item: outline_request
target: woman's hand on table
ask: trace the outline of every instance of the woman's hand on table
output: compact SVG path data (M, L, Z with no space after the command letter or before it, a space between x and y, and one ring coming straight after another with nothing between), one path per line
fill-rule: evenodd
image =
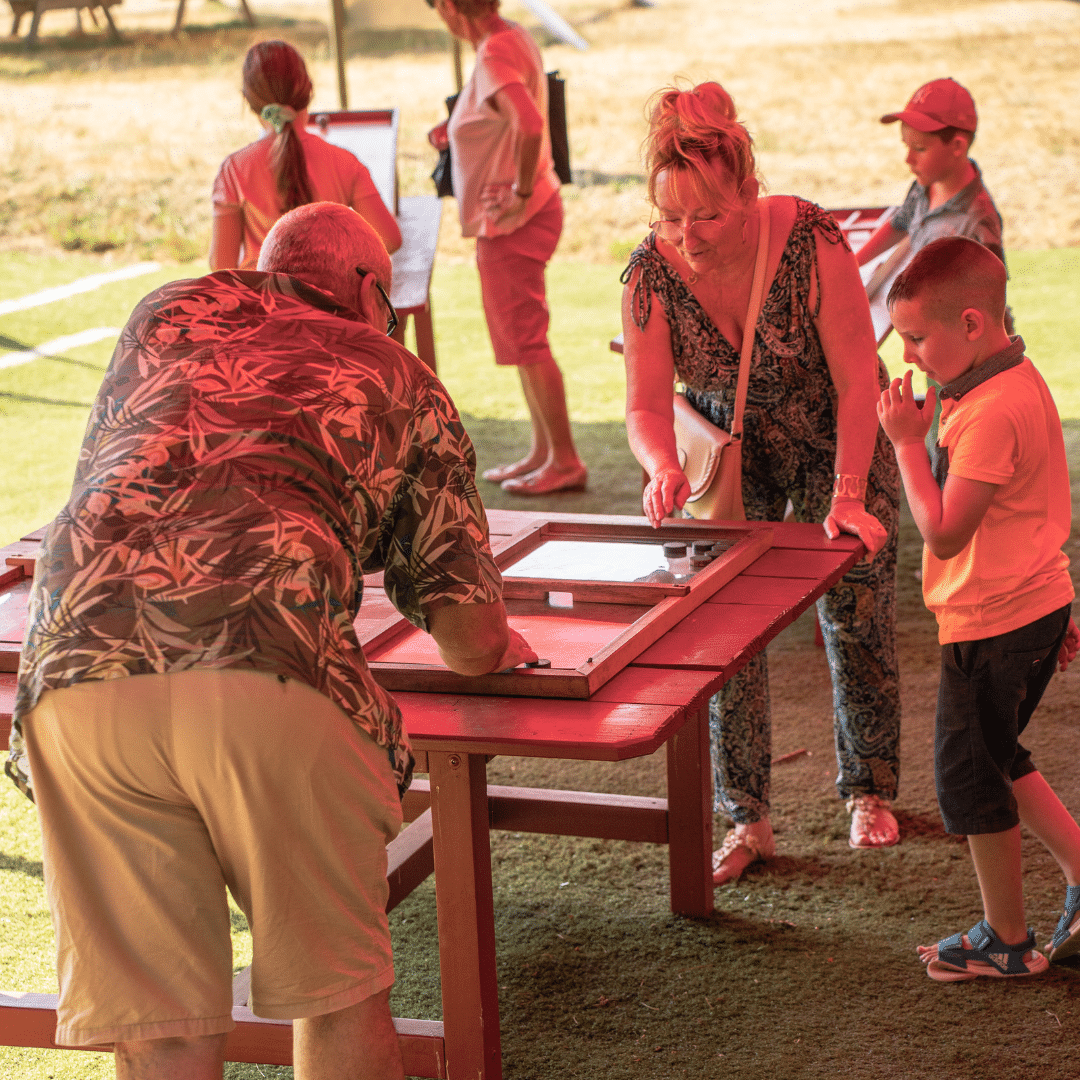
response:
M449 146L448 129L448 121L444 120L429 131L427 137L430 144L437 150L441 152Z
M673 468L659 470L646 487L643 493L642 502L644 513L652 526L657 529L665 518L673 516L676 510L682 508L691 492L689 481L681 470Z
M876 554L885 544L887 537L887 531L880 521L866 510L862 501L852 498L838 498L833 500L829 513L824 522L824 530L829 540L835 540L843 533L855 535L862 541L867 550L867 561L871 561Z

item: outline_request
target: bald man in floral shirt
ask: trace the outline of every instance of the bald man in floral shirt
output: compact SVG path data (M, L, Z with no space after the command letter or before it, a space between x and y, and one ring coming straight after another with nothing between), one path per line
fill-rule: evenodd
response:
M390 261L372 228L349 208L323 203L304 206L281 219L264 243L258 271L225 271L164 286L141 301L124 330L91 413L69 502L46 532L33 586L7 772L37 802L42 826L46 887L57 937L59 988L57 1044L114 1044L118 1077L221 1078L225 1033L231 1029L231 948L226 886L247 916L253 935L251 1007L261 1017L293 1019L297 1077L402 1077L402 1065L387 1000L394 977L387 920L386 843L397 834L413 761L396 704L373 680L353 629L366 573L383 570L386 592L400 612L433 636L447 665L464 674L486 673L536 658L508 625L474 476L474 452L445 389L423 364L391 340Z

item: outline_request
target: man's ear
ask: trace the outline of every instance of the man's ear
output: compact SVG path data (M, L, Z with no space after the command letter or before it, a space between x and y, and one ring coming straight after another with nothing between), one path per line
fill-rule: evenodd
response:
M987 325L987 318L985 313L974 307L968 307L961 314L961 320L966 337L970 341L977 341L983 334Z
M385 315L382 308L380 296L376 287L376 275L372 272L367 272L360 280L357 308L366 321L376 329L385 329Z

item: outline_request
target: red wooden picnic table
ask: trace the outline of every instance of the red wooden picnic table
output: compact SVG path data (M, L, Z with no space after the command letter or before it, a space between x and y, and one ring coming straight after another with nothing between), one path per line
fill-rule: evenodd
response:
M466 1076L494 1080L502 1076L489 829L494 828L668 844L671 906L674 912L703 917L712 911L712 779L707 728L710 695L856 563L864 548L854 536L828 541L819 525L776 523L771 547L587 700L483 696L452 693L396 693L424 780L416 779L403 804L410 825L389 848L392 908L434 870L444 1020L396 1020L408 1075L427 1077ZM486 783L486 762L493 754L616 762L653 753L664 747L667 760L667 799L492 786ZM26 570L41 534L33 534L0 553L11 565L6 583L0 565L0 667L0 727L10 720L15 660L25 621ZM49 995L0 993L0 1045L54 1046L55 997ZM237 1026L227 1042L227 1060L291 1064L290 1023L258 1019L241 1003L233 1008ZM494 548L540 516L527 511L489 511ZM546 514L548 520L612 522L641 519ZM236 997L247 1000L242 978Z

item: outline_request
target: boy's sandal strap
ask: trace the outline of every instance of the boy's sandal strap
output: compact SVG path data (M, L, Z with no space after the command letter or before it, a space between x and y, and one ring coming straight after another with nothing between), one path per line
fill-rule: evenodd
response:
M1027 939L1019 944L1010 946L1001 941L984 918L967 932L970 948L963 945L963 934L955 934L939 942L937 958L941 962L963 970L967 969L968 961L976 961L991 965L1005 975L1021 975L1031 973L1023 957L1035 947L1034 931L1029 926Z
M1067 886L1065 909L1058 923L1052 939L1052 948L1056 949L1070 938L1072 925L1080 911L1080 885Z

